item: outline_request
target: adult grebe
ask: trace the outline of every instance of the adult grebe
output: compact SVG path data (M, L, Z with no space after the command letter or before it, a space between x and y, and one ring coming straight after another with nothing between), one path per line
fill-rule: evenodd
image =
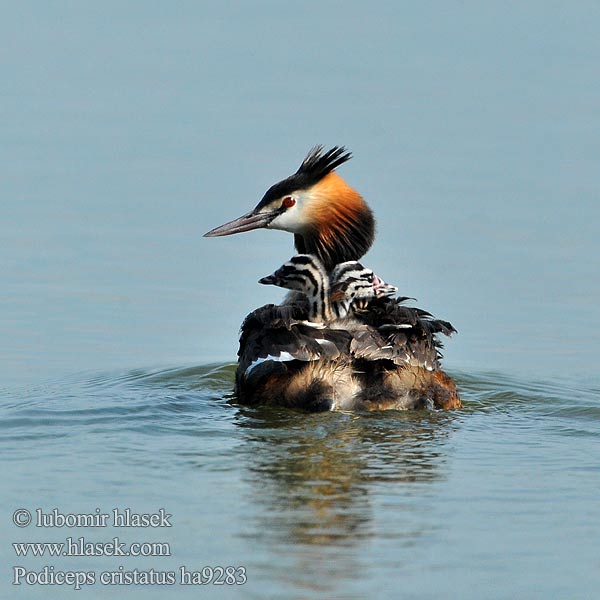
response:
M241 401L300 406L310 397L317 398L308 408L319 409L341 408L335 398L345 395L353 399L351 403L375 409L432 406L440 408L459 408L461 404L454 382L441 370L438 333L449 335L455 331L450 323L435 319L425 311L404 306L406 298L374 297L365 309L356 304L353 316L362 327L346 329L334 326L316 328L305 322L309 319L306 301L292 294L283 306L268 305L249 314L242 327L236 388ZM296 173L272 186L252 211L206 233L207 237L224 236L260 228L278 229L293 232L296 249L301 253L313 255L321 262L325 273L324 284L329 286L338 264L358 260L370 247L374 239L375 223L372 212L362 197L333 171L352 156L343 146L326 151L319 145L310 151ZM296 370L307 375L302 384L316 393L290 395L284 392L292 381L299 381ZM289 360L274 360L266 356L283 356ZM331 360L336 360L335 369L331 372ZM257 355L256 344L264 346ZM257 356L249 362L244 357Z

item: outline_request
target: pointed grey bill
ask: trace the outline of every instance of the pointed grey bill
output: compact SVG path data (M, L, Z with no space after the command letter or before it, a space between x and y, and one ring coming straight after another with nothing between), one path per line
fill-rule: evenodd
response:
M273 212L257 212L252 211L244 215L231 221L213 229L204 234L204 237L216 237L225 236L248 231L260 228L266 227L277 214Z

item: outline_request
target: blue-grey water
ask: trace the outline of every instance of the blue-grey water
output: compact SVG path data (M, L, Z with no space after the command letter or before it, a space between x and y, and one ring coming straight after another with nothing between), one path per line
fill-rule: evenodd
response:
M594 598L600 588L600 380L596 347L600 330L600 108L600 9L596 3L445 3L361 2L84 3L31 1L4 6L1 22L0 305L1 598L237 598ZM356 155L339 173L365 196L378 218L378 238L364 261L421 306L452 322L460 332L446 343L444 365L459 384L465 408L451 412L309 414L239 407L231 396L239 324L251 309L281 297L278 291L255 283L293 254L291 236L281 232L255 232L222 239L203 239L200 234L252 208L270 185L295 170L307 150L315 144L346 144ZM14 543L65 541L69 537L87 542L166 543L171 556L18 556ZM167 511L170 527L36 527L36 508L47 514L111 514L114 508L140 514ZM245 567L244 585L181 585L181 566L192 572L207 567ZM174 584L104 584L101 573L131 573L174 572ZM42 583L45 568L53 573L88 572L94 578L82 586ZM32 525L23 526L21 508L32 512Z

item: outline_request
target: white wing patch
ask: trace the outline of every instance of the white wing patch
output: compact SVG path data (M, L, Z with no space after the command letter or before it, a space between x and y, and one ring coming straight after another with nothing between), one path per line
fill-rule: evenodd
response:
M256 359L249 365L245 371L245 376L247 377L255 367L264 362L268 361L272 361L283 362L295 360L294 356L293 356L288 352L284 351L279 354L279 356L269 355L266 357L261 357Z

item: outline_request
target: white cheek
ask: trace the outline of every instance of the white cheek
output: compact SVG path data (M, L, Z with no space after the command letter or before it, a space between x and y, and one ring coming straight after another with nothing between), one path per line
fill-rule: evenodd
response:
M306 204L309 199L300 194L295 197L297 203L292 207L288 209L283 213L271 221L267 228L282 230L294 233L301 233L306 230L310 223L307 217Z
M285 212L273 219L267 228L282 230L296 233L301 231L306 225L302 220L296 206L292 207Z

